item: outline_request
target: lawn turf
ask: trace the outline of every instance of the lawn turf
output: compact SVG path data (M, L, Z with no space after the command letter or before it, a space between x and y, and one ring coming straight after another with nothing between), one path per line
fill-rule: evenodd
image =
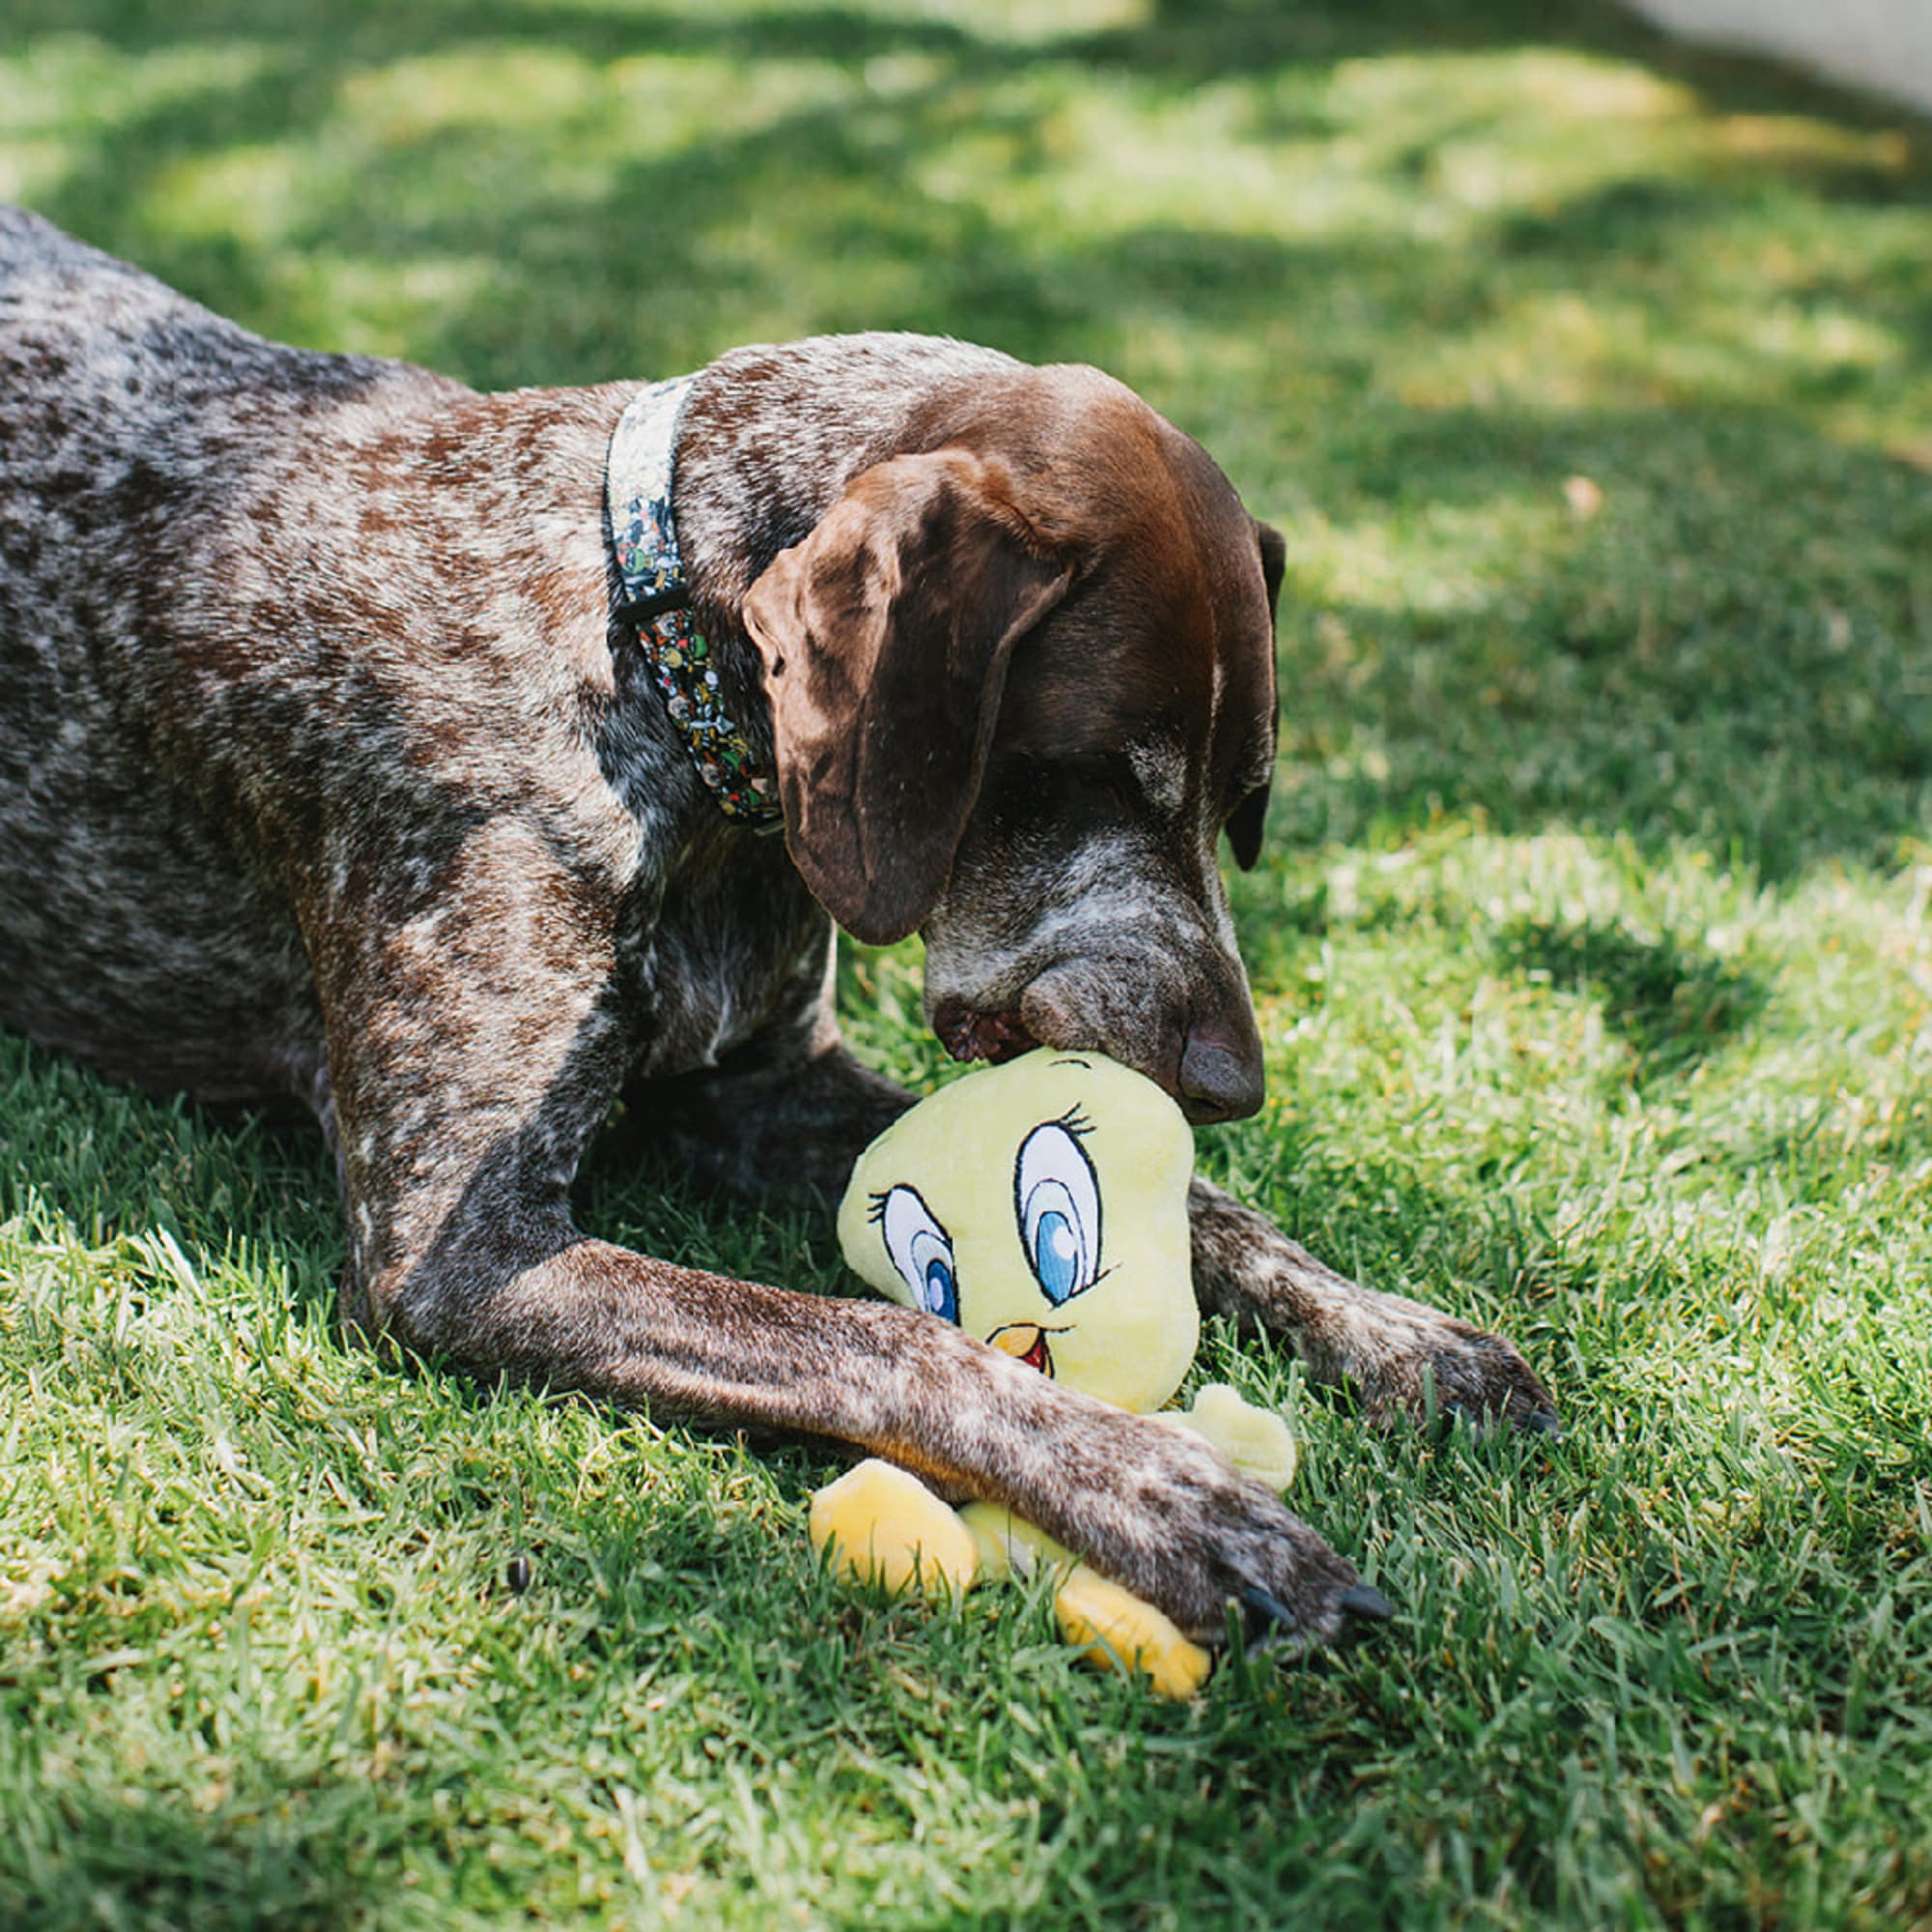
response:
M1295 1500L1401 1606L1376 1642L1300 1669L1236 1658L1189 1709L1072 1667L1037 1592L987 1589L956 1610L884 1605L830 1587L806 1548L802 1501L827 1464L344 1350L329 1326L341 1235L317 1143L113 1090L14 1037L0 1038L0 1918L21 1927L807 1926L1932 1926L1932 136L1923 123L1751 64L1685 52L1599 5L1433 0L1269 7L1106 0L842 4L10 0L0 23L0 189L271 335L429 361L488 386L670 373L743 340L867 326L933 329L1112 368L1205 440L1287 541L1281 763L1265 857L1233 891L1270 1062L1265 1113L1202 1138L1203 1162L1339 1265L1514 1334L1560 1394L1561 1444L1370 1435L1272 1349L1209 1332L1203 1366L1290 1406L1306 1444ZM804 1217L730 1215L606 1149L580 1189L588 1226L678 1258L831 1291L837 1251ZM841 962L847 1029L871 1063L922 1083L940 1077L908 946Z

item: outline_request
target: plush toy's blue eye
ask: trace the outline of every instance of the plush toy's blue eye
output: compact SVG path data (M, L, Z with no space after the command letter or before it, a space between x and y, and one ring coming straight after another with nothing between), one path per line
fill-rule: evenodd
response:
M1078 1279L1081 1259L1078 1238L1067 1216L1055 1208L1040 1212L1031 1232L1033 1247L1029 1258L1036 1276L1050 1299L1063 1302L1073 1291Z
M888 1254L899 1276L905 1281L915 1307L955 1323L960 1320L956 1264L951 1236L915 1189L901 1183L889 1190L878 1217Z
M1100 1271L1100 1208L1096 1175L1088 1156L1065 1125L1056 1121L1036 1127L1021 1146L1015 1168L1015 1206L1023 1246L1031 1269L1048 1300L1057 1306L1093 1286Z
M923 1304L927 1311L950 1321L957 1321L957 1298L955 1282L949 1257L934 1255L925 1264L923 1280Z

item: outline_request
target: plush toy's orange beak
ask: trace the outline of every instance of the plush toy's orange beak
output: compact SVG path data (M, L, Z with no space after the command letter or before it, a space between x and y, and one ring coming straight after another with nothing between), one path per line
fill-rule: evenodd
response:
M1015 1322L1003 1325L986 1338L991 1346L1027 1363L1051 1378L1054 1373L1052 1357L1047 1339L1047 1331L1033 1323Z

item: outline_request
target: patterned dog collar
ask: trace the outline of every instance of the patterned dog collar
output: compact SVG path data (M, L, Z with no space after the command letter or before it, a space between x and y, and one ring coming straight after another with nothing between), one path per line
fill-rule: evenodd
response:
M776 829L782 817L772 781L756 764L746 730L728 715L708 641L692 623L689 582L679 554L672 509L677 429L695 378L689 376L648 385L628 405L612 435L607 463L607 499L626 605L620 614L633 625L674 726L682 737L701 777L726 816L762 829Z

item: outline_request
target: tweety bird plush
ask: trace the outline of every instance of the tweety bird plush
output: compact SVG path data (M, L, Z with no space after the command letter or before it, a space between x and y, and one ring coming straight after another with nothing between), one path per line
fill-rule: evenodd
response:
M1200 1323L1192 1288L1186 1199L1193 1162L1192 1135L1178 1106L1148 1079L1098 1055L1041 1050L953 1082L902 1117L859 1158L839 1210L839 1237L849 1265L879 1292L967 1330L1077 1390L1150 1414L1173 1399L1196 1352ZM1097 1663L1142 1671L1164 1695L1190 1697L1205 1680L1210 1660L1160 1612L1087 1567L1038 1530L988 1503L954 1512L911 1474L874 1458L814 1494L810 1536L840 1573L898 1589L962 1592L976 1581L1050 1565L1057 1572L1056 1607L1063 1633ZM1293 1479L1296 1446L1280 1415L1251 1406L1226 1384L1201 1388L1190 1411L1165 1418L1207 1436L1245 1472L1281 1490Z

